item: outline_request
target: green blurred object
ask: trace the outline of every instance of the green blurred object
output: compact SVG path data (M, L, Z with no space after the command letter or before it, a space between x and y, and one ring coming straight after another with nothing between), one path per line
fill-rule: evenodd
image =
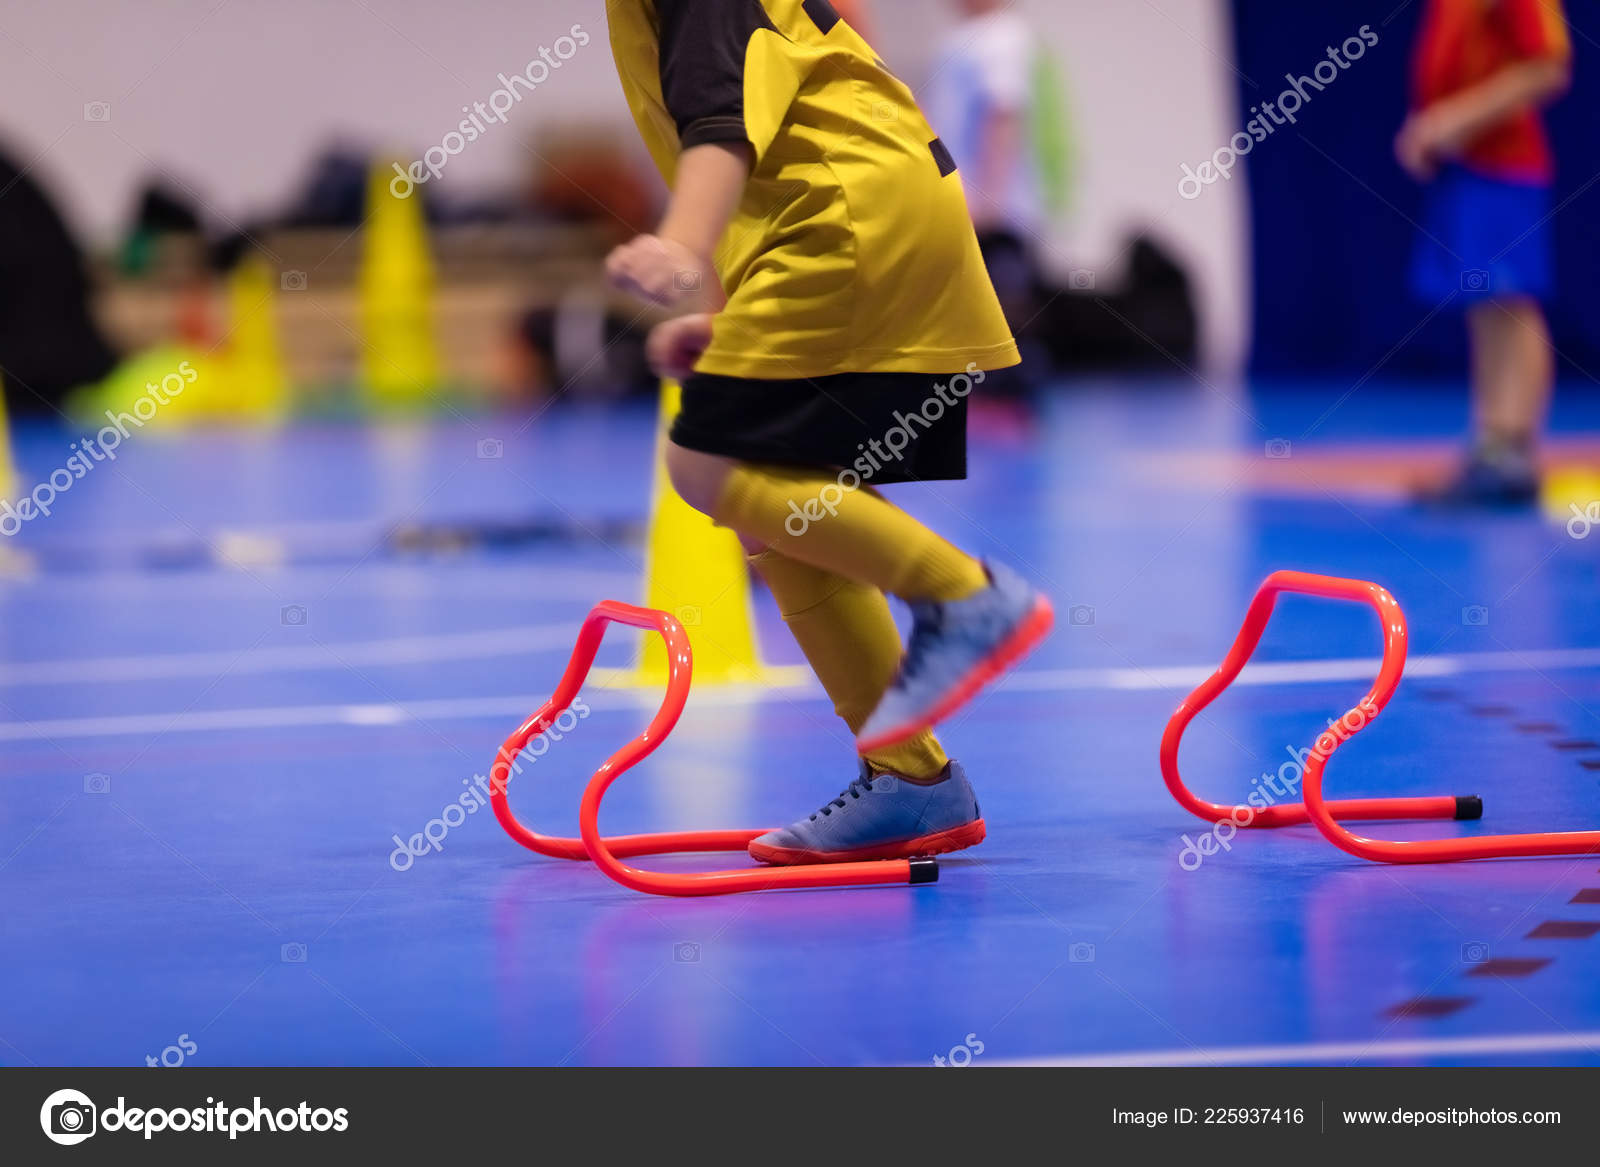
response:
M1041 47L1035 52L1032 71L1033 113L1030 126L1040 190L1046 209L1056 216L1071 208L1075 151L1071 131L1070 112L1060 68L1049 49Z
M63 404L67 415L76 423L86 425L105 425L107 410L114 414L128 411L138 399L150 395L149 384L161 386L164 378L177 371L185 361L195 370L202 370L208 362L201 351L188 345L157 345L128 356L101 381L81 386L68 392ZM180 397L172 397L172 404L164 406L152 421L158 427L176 421L181 412Z

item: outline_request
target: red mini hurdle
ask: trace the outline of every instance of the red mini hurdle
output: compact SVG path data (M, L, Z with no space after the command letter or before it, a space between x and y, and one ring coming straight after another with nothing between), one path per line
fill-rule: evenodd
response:
M1336 846L1368 860L1395 863L1424 863L1474 859L1600 853L1600 831L1560 832L1414 841L1377 840L1353 833L1341 821L1412 819L1476 819L1482 817L1482 801L1476 796L1438 796L1324 801L1323 772L1335 751L1374 719L1392 698L1404 670L1408 632L1402 610L1387 590L1372 582L1283 570L1270 575L1257 590L1240 631L1221 666L1182 703L1168 723L1161 745L1161 770L1169 790L1181 805L1202 819L1216 823L1228 820L1240 828L1272 828L1311 822ZM1177 759L1181 737L1191 721L1238 677L1261 640L1279 595L1286 592L1365 603L1376 610L1383 633L1383 656L1378 676L1366 696L1314 742L1303 776L1302 802L1262 808L1211 803L1193 795L1180 776Z
M565 672L553 696L504 741L491 772L491 801L496 817L515 840L532 850L555 859L591 860L614 880L635 890L659 895L698 896L773 889L928 883L937 881L938 865L932 857L785 867L765 867L693 873L668 873L638 869L620 861L627 857L684 852L741 851L765 829L676 832L606 837L599 834L598 815L603 794L618 777L655 751L675 726L687 702L692 676L692 652L686 631L671 613L603 600L587 616ZM665 698L644 732L610 756L589 781L579 806L580 838L545 836L525 827L510 810L506 790L516 760L529 743L572 705L586 679L608 626L613 622L661 634L667 646L668 674Z

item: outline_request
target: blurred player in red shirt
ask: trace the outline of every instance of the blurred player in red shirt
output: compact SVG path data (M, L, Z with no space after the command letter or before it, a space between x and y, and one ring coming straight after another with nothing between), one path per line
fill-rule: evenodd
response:
M1428 0L1416 53L1413 107L1395 142L1400 165L1428 187L1422 230L1412 268L1413 289L1431 305L1465 302L1472 353L1475 442L1464 467L1448 484L1428 495L1435 501L1469 504L1519 504L1533 501L1538 495L1536 444L1544 423L1555 372L1543 306L1553 289L1551 247L1547 226L1555 162L1539 110L1566 91L1570 81L1571 43L1559 0Z

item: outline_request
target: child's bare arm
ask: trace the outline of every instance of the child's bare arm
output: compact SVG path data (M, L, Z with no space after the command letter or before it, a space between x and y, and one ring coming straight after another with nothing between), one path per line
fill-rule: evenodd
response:
M613 252L606 266L613 285L656 304L676 308L718 311L725 299L713 263L714 253L736 214L750 171L753 155L748 143L716 142L692 147L681 154L670 204L657 234L640 236Z
M680 243L696 254L708 258L712 256L736 213L750 174L752 151L747 143L717 142L691 148L681 155L674 193L659 232L663 239Z
M1428 177L1441 161L1459 153L1482 131L1521 109L1542 105L1561 95L1570 84L1570 65L1565 58L1547 58L1522 62L1499 71L1488 79L1415 114L1405 123L1395 146L1403 166L1419 177Z

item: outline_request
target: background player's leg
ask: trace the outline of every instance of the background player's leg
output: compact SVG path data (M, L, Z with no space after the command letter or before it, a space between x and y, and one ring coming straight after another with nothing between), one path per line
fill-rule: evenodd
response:
M1476 305L1467 313L1472 351L1475 441L1471 458L1454 492L1486 500L1529 501L1538 491L1537 442L1544 425L1553 383L1553 364L1547 327L1539 303L1527 298L1493 300Z
M1533 299L1498 300L1475 308L1470 317L1474 348L1476 403L1479 432L1484 441L1533 447L1544 426L1554 374L1549 334L1542 309Z

